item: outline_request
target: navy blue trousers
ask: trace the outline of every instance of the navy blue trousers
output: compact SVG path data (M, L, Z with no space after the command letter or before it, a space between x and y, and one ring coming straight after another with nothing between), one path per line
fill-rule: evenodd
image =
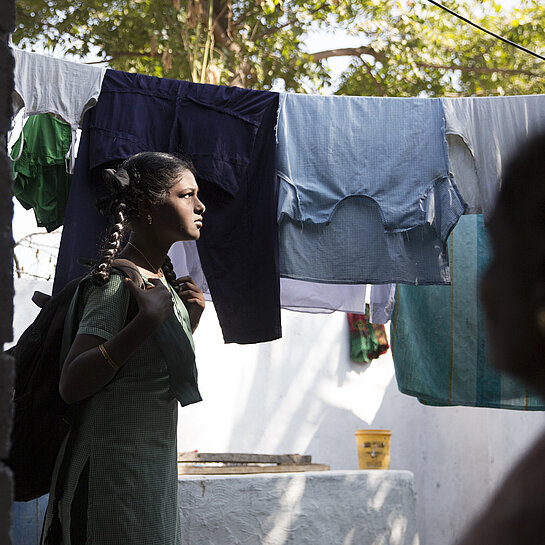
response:
M272 340L281 337L278 256L276 149L275 132L278 104L278 93L195 83L107 70L97 105L86 114L67 208L53 291L58 292L70 279L86 272L77 262L78 258L97 258L110 220L100 215L95 208L96 199L107 192L101 174L103 168L118 164L133 154L143 151L181 152L190 157L196 167L201 199L206 206L204 225L197 245L202 266L218 316L225 341L245 344Z

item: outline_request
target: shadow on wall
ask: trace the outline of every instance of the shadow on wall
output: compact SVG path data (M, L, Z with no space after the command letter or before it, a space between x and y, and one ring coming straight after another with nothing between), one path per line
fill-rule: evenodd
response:
M542 430L545 420L545 413L468 407L432 407L423 405L414 398L400 393L394 378L384 393L383 401L372 423L373 427L391 429L391 469L409 469L414 475L415 490L417 495L417 522L421 545L453 545L491 496L512 465Z
M334 468L357 469L357 457L354 430L367 426L365 420L353 413L352 396L358 396L356 382L361 382L369 366L350 362L348 348L348 328L346 319L339 321L339 316L303 315L285 311L283 315L285 334L281 340L257 345L253 361L243 362L251 371L251 382L237 392L238 410L234 416L226 448L230 452L245 451L271 453L304 453L313 455L313 462L330 464Z
M490 496L509 468L544 426L544 414L481 408L453 407L442 408L425 406L412 397L400 393L397 387L390 352L365 367L349 362L348 331L344 316L303 316L292 313L284 317L285 334L282 340L255 347L249 359L219 364L231 366L233 376L245 376L244 385L237 385L230 396L236 398L236 410L223 420L226 426L224 441L215 442L219 451L311 454L314 462L330 464L333 469L357 469L357 454L354 430L361 428L383 428L391 430L391 468L412 470L418 500L416 508L421 545L452 544ZM208 403L217 409L201 409L219 413L223 403L215 393Z

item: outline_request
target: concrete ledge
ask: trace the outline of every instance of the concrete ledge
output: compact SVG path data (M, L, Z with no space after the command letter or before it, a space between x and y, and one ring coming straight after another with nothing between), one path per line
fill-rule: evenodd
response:
M179 478L179 501L181 511L182 541L185 545L418 545L416 522L416 499L413 482L413 475L410 471L378 470L368 471L350 470L300 473L227 476L183 476Z

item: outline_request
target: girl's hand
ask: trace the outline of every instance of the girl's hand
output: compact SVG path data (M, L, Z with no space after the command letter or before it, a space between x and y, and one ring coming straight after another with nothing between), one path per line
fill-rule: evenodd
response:
M181 299L188 310L192 331L193 333L197 327L205 307L205 299L202 291L190 276L185 276L177 279L175 285L179 287L179 294Z
M158 278L152 278L148 280L154 286L149 286L145 289L140 288L129 278L124 278L125 283L137 302L139 311L139 315L149 321L151 327L156 328L171 317L174 311L173 302L170 292Z

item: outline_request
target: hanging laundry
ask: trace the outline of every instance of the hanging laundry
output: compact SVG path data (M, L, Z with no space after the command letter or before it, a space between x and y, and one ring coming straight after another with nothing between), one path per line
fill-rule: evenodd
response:
M443 106L446 125L446 130L451 148L449 152L456 181L462 195L467 198L473 212L483 212L486 221L492 211L497 194L501 186L503 171L521 142L526 141L529 136L545 130L545 95L529 95L525 96L444 98L440 99Z
M460 136L452 134L447 134L448 152L449 163L451 172L462 197L467 204L465 214L482 214L481 199L478 179L473 158L470 152Z
M366 309L366 314L347 313L349 325L350 351L350 359L355 362L362 363L367 363L376 358L388 351L389 347L384 325L369 324L368 309Z
M372 285L371 289L369 307L369 321L373 324L385 324L390 321L395 304L395 296L396 286L393 284L384 284L380 285Z
M449 173L446 138L442 109L439 99L356 97L283 94L280 105L278 128L278 173L280 181L278 214L280 235L280 274L284 277L324 283L371 283L445 284L449 282L448 258L445 244L449 233L466 207Z
M395 285L366 285L350 284L352 285L315 283L284 278L280 278L280 307L292 311L311 313L330 313L336 311L360 313L365 309L366 294L369 294L369 315L371 323L384 324L390 320L395 300ZM195 241L175 243L171 248L169 254L178 277L190 275L203 290L206 300L212 300L200 262Z
M42 113L56 114L71 126L72 132L71 146L66 156L68 173L73 173L75 158L76 132L82 122L84 113L95 104L99 95L106 68L88 65L12 48L11 51L15 59L14 82L15 89L14 96L14 116L23 106L25 110L25 117Z
M362 312L365 307L365 301L369 286L363 285L330 284L309 282L286 278L280 278L280 293L281 307L289 310L310 313L330 313L334 311L351 312Z
M205 225L197 245L202 266L222 329L225 342L252 343L272 340L281 337L278 261L278 234L276 218L277 193L275 129L278 106L278 93L193 83L109 70L104 79L97 106L88 112L85 118L60 248L54 287L55 292L84 270L76 262L77 257L95 258L107 221L94 208L94 201L106 192L101 173L104 167L115 164L140 151L184 152L195 164L201 199L206 205Z
M50 232L62 225L72 176L66 172L65 163L65 157L71 146L71 129L70 125L48 114L39 114L29 117L24 126L21 135L12 148L11 155L18 158L13 162L14 188L14 195L26 210L33 208L38 226L46 228ZM25 144L22 150L23 140Z
M491 366L487 356L487 343L483 313L479 294L478 283L490 257L490 252L482 215L465 215L460 220L449 240L452 286L398 286L390 336L397 383L401 392L416 397L424 404L443 406L455 405L530 410L545 410L542 399L528 391L525 385Z
M195 282L202 290L206 300L211 301L210 291L199 258L197 246L195 241L178 241L173 244L170 249L168 254L170 258L177 277L187 276L191 276Z

